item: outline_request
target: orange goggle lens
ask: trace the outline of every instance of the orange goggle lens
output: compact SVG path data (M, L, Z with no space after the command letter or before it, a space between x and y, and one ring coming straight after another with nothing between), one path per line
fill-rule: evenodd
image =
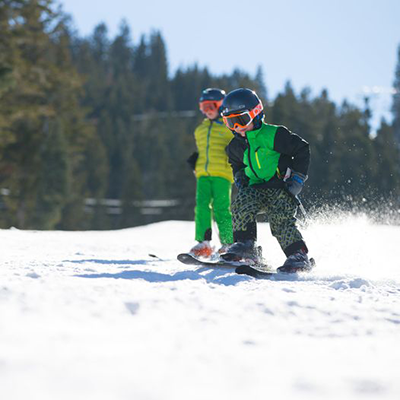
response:
M204 101L199 103L199 107L202 112L213 111L217 110L220 106L222 104L222 100L221 102L213 101Z
M233 115L231 116L223 117L223 120L225 124L229 129L233 129L233 130L238 127L244 128L250 124L252 120L250 116L249 112L245 112L245 113Z
M262 112L262 105L258 104L254 109L250 111L246 111L241 113L228 115L229 116L223 116L223 120L225 124L229 129L234 130L237 128L244 128L250 124L254 118Z

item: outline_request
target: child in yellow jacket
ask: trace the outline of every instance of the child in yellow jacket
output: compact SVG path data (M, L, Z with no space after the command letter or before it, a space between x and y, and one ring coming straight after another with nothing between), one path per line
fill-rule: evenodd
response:
M208 257L212 255L213 250L210 243L212 236L212 212L219 231L219 236L222 246L219 251L223 251L227 246L233 242L232 219L230 208L231 198L231 188L233 181L233 174L226 152L226 147L233 138L233 134L224 124L220 115L221 105L226 93L222 90L211 87L203 91L199 100L199 108L206 118L196 129L194 134L198 152L191 156L188 161L194 170L197 179L195 217L195 239L199 242L189 251L196 257Z

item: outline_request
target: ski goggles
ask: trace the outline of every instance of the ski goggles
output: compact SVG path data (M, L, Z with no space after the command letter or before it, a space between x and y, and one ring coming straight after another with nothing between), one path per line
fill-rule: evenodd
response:
M208 101L203 101L199 103L199 107L201 112L205 113L205 112L218 110L222 103L222 100L220 101L206 100Z
M245 111L240 113L232 114L225 116L223 116L223 120L225 124L229 129L234 130L237 128L244 128L248 126L253 120L256 116L260 114L263 110L262 104L258 104L255 108L249 111Z

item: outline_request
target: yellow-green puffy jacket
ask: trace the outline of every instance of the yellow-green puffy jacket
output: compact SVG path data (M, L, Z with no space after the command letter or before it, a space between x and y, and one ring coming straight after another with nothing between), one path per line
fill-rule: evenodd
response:
M195 129L195 139L199 155L197 160L195 169L196 177L207 176L221 177L233 182L233 175L231 166L228 162L228 158L225 150L230 141L233 139L233 133L223 124L222 119L211 121L207 118Z

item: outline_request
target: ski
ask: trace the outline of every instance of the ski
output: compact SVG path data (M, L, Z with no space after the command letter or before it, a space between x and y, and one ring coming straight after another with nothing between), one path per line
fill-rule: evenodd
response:
M278 272L277 271L265 268L247 265L241 265L237 267L236 267L235 271L237 274L246 275L256 278L260 279L261 278L270 278L278 274Z
M295 274L299 272L309 272L316 266L314 258L310 258L310 262L311 266L307 268L301 267L297 268L292 266L293 267L279 267L276 271L270 270L269 271L259 267L260 266L243 265L239 266L235 269L235 273L247 275L260 279L264 278L269 278L275 275L282 275Z
M228 262L221 259L218 259L214 261L212 260L207 260L199 259L195 257L189 253L180 253L182 254L178 254L177 259L184 264L189 265L209 266L212 267L235 267L239 264L232 265L234 264Z
M236 268L250 265L244 261L224 260L226 259L219 258L215 260L207 260L199 259L195 257L189 253L182 253L177 256L177 258L179 261L187 265L193 265L213 267L229 267ZM257 268L263 272L276 273L276 271L272 270L268 265L262 264L257 264Z
M259 279L267 279L279 276L294 275L299 272L308 272L314 268L315 262L313 258L310 259L311 267L309 268L294 268L296 267L284 268L280 267L276 270L265 264L250 265L244 261L230 261L220 258L216 260L207 260L199 259L188 253L182 253L177 256L178 260L184 264L189 265L193 265L209 267L221 267L223 268L228 267L235 268L236 274L247 275Z

